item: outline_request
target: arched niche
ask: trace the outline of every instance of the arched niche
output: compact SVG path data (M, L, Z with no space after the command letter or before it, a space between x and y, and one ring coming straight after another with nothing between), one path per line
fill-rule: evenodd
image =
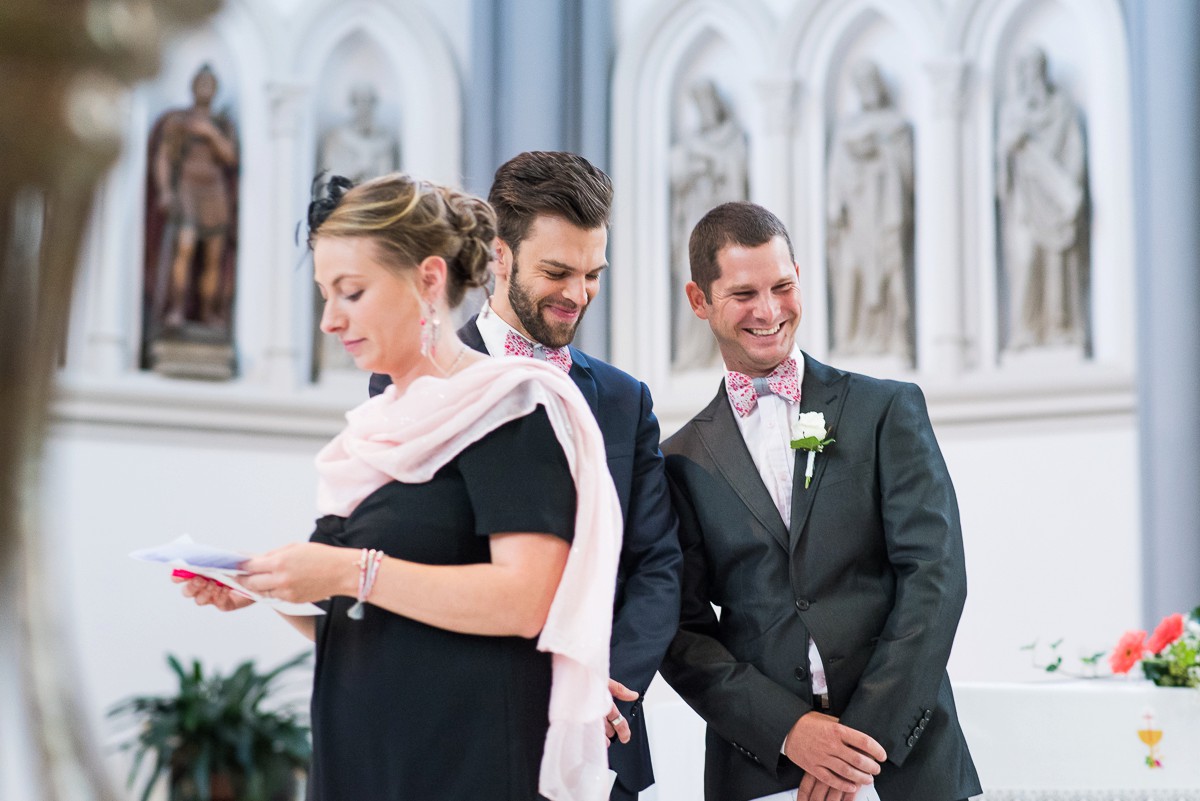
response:
M668 290L666 308L670 325L666 335L669 343L670 370L675 373L711 371L721 365L721 357L708 325L693 314L683 288L690 280L687 242L693 227L709 209L724 202L746 200L750 197L750 143L745 120L748 90L739 74L739 56L727 41L711 29L698 36L686 57L677 66L670 91L671 129L666 180L669 186L667 225Z
M461 70L441 30L414 4L383 5L329 0L314 5L300 22L302 33L290 58L300 84L310 92L309 110L301 124L301 139L309 148L299 148L309 164L314 161L317 133L346 114L346 98L351 82L368 79L380 90L379 118L394 121L403 147L403 168L423 178L455 185L461 176L462 104Z
M827 236L828 168L832 139L838 120L858 109L859 100L852 86L851 72L858 63L869 60L878 66L894 107L909 122L914 139L915 217L913 265L914 285L910 291L914 356L919 357L916 336L923 304L915 285L922 281L922 237L920 208L922 118L928 105L928 89L921 65L934 55L940 17L935 7L925 2L875 2L868 0L837 2L823 0L798 6L784 25L786 71L798 75L803 83L798 114L799 124L792 142L790 186L793 215L788 221L800 265L806 311L797 337L803 348L823 359L831 347L831 318ZM909 373L910 363L893 357L838 358L839 366L880 375Z
M668 413L675 407L685 411L711 392L720 368L682 373L672 372L670 320L680 301L673 296L670 277L670 152L679 130L691 124L686 96L694 82L714 78L748 135L750 199L760 198L779 180L778 169L762 146L767 116L760 86L770 75L768 68L770 18L755 0L734 6L714 0L693 0L673 4L660 12L618 53L613 85L613 176L616 195L611 274L614 319L636 323L613 328L613 361L656 387L656 403Z
M212 108L232 121L239 145L236 282L233 299L233 332L238 354L239 379L245 375L246 356L263 332L255 314L248 310L261 294L255 286L255 275L242 265L260 262L266 245L263 231L256 227L248 198L263 188L265 150L254 133L265 125L265 117L254 93L270 73L266 40L252 15L241 4L231 4L208 25L177 39L164 53L164 65L157 78L138 87L130 96L126 113L128 132L120 158L100 188L83 259L83 274L71 325L80 333L72 338L76 351L67 357L67 375L80 374L106 381L121 380L139 374L138 381L170 388L175 384L139 370L143 317L145 214L150 131L162 113L192 105L191 81L201 64L211 64L220 85Z
M411 3L390 6L361 2L325 2L316 4L301 22L303 32L290 56L300 92L306 96L298 124L296 182L290 191L300 212L308 201L322 135L350 117L348 100L355 85L369 84L377 95L376 121L393 133L400 150L399 168L422 178L455 185L461 181L463 133L461 71L441 30ZM336 349L325 347L324 336L317 332L318 298L306 265L297 295L301 298L294 331L303 363L313 369L315 348L322 347L325 360L332 368L320 375L320 383L348 391L360 391L361 374L351 366L335 361Z
M366 30L349 31L341 42L330 51L327 61L319 76L319 83L313 87L313 102L314 124L317 135L315 145L319 154L320 137L339 125L345 125L352 115L351 95L361 87L369 87L375 96L374 123L394 139L403 155L404 144L400 137L406 110L396 92L396 82L393 77L397 67L388 55L387 49ZM402 156L398 168L404 164Z
M965 297L976 313L967 316L966 337L978 370L1061 378L1065 374L1131 379L1134 355L1134 257L1128 45L1119 3L1106 0L985 0L960 5L948 28L951 45L972 57L974 74L965 119L965 189L964 239L966 248ZM1047 53L1050 80L1074 102L1083 120L1089 203L1089 277L1086 284L1090 345L1088 357L1002 358L1002 290L997 249L998 228L996 214L998 112L1010 86L1014 57L1032 45Z

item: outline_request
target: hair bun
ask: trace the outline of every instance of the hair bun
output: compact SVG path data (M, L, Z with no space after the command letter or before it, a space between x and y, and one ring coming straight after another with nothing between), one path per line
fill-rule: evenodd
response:
M487 283L489 276L488 265L492 258L494 241L497 235L495 213L488 203L479 198L446 188L444 195L452 220L461 240L461 246L455 260L459 269L458 278L468 287L480 287Z

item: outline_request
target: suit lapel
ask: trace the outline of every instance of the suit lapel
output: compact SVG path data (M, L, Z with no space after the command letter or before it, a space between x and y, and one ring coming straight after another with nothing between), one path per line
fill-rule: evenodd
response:
M481 353L490 355L485 345L477 323L478 315L474 315L461 327L458 329L457 334L460 340L473 349Z
M572 346L570 350L572 361L572 365L569 376L579 388L595 417L599 420L598 391L587 356ZM479 352L490 355L478 327L478 315L473 315L457 332L458 337L468 346Z
M590 364L586 355L572 346L568 349L572 358L572 365L568 375L579 388L597 420L600 420L598 405L598 390L590 368Z
M838 422L846 397L848 375L820 363L805 354L805 369L801 390L800 412L822 412L825 417L826 428L833 438L837 438ZM818 454L815 459L812 481L806 490L804 482L808 453L797 449L793 477L791 523L789 533L790 548L795 548L806 523L828 460Z
M786 549L788 545L788 533L779 512L761 478L739 429L728 400L723 380L717 395L706 411L693 420L696 430L711 459L727 482L754 516L779 544Z

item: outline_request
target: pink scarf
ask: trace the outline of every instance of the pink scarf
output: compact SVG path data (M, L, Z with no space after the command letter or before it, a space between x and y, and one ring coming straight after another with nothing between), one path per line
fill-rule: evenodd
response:
M556 367L523 357L493 357L468 367L446 379L426 376L415 380L401 396L392 387L347 413L348 426L317 454L319 513L348 516L367 495L392 480L414 483L426 482L464 449L502 425L544 406L566 458L578 492L574 540L537 647L553 655L548 730L539 779L539 793L554 801L602 801L608 798L614 775L608 768L603 719L612 704L607 687L612 608L622 531L621 509L607 466L602 435L588 405L572 381Z

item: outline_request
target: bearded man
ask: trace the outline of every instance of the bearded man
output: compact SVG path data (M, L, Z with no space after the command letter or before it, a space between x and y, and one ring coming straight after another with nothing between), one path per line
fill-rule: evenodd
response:
M613 187L607 175L580 156L563 152L526 152L499 167L488 198L498 218L497 256L492 265L496 288L481 310L457 332L466 345L492 355L522 355L549 361L563 369L578 386L596 418L603 435L609 470L616 486L624 518L624 535L618 572L610 653L610 689L615 699L606 726L610 741L609 762L617 774L612 801L633 801L653 780L642 700L679 623L681 555L659 441L659 427L648 388L641 381L570 345L607 267L606 248ZM372 376L371 394L381 392L388 382L387 376Z

